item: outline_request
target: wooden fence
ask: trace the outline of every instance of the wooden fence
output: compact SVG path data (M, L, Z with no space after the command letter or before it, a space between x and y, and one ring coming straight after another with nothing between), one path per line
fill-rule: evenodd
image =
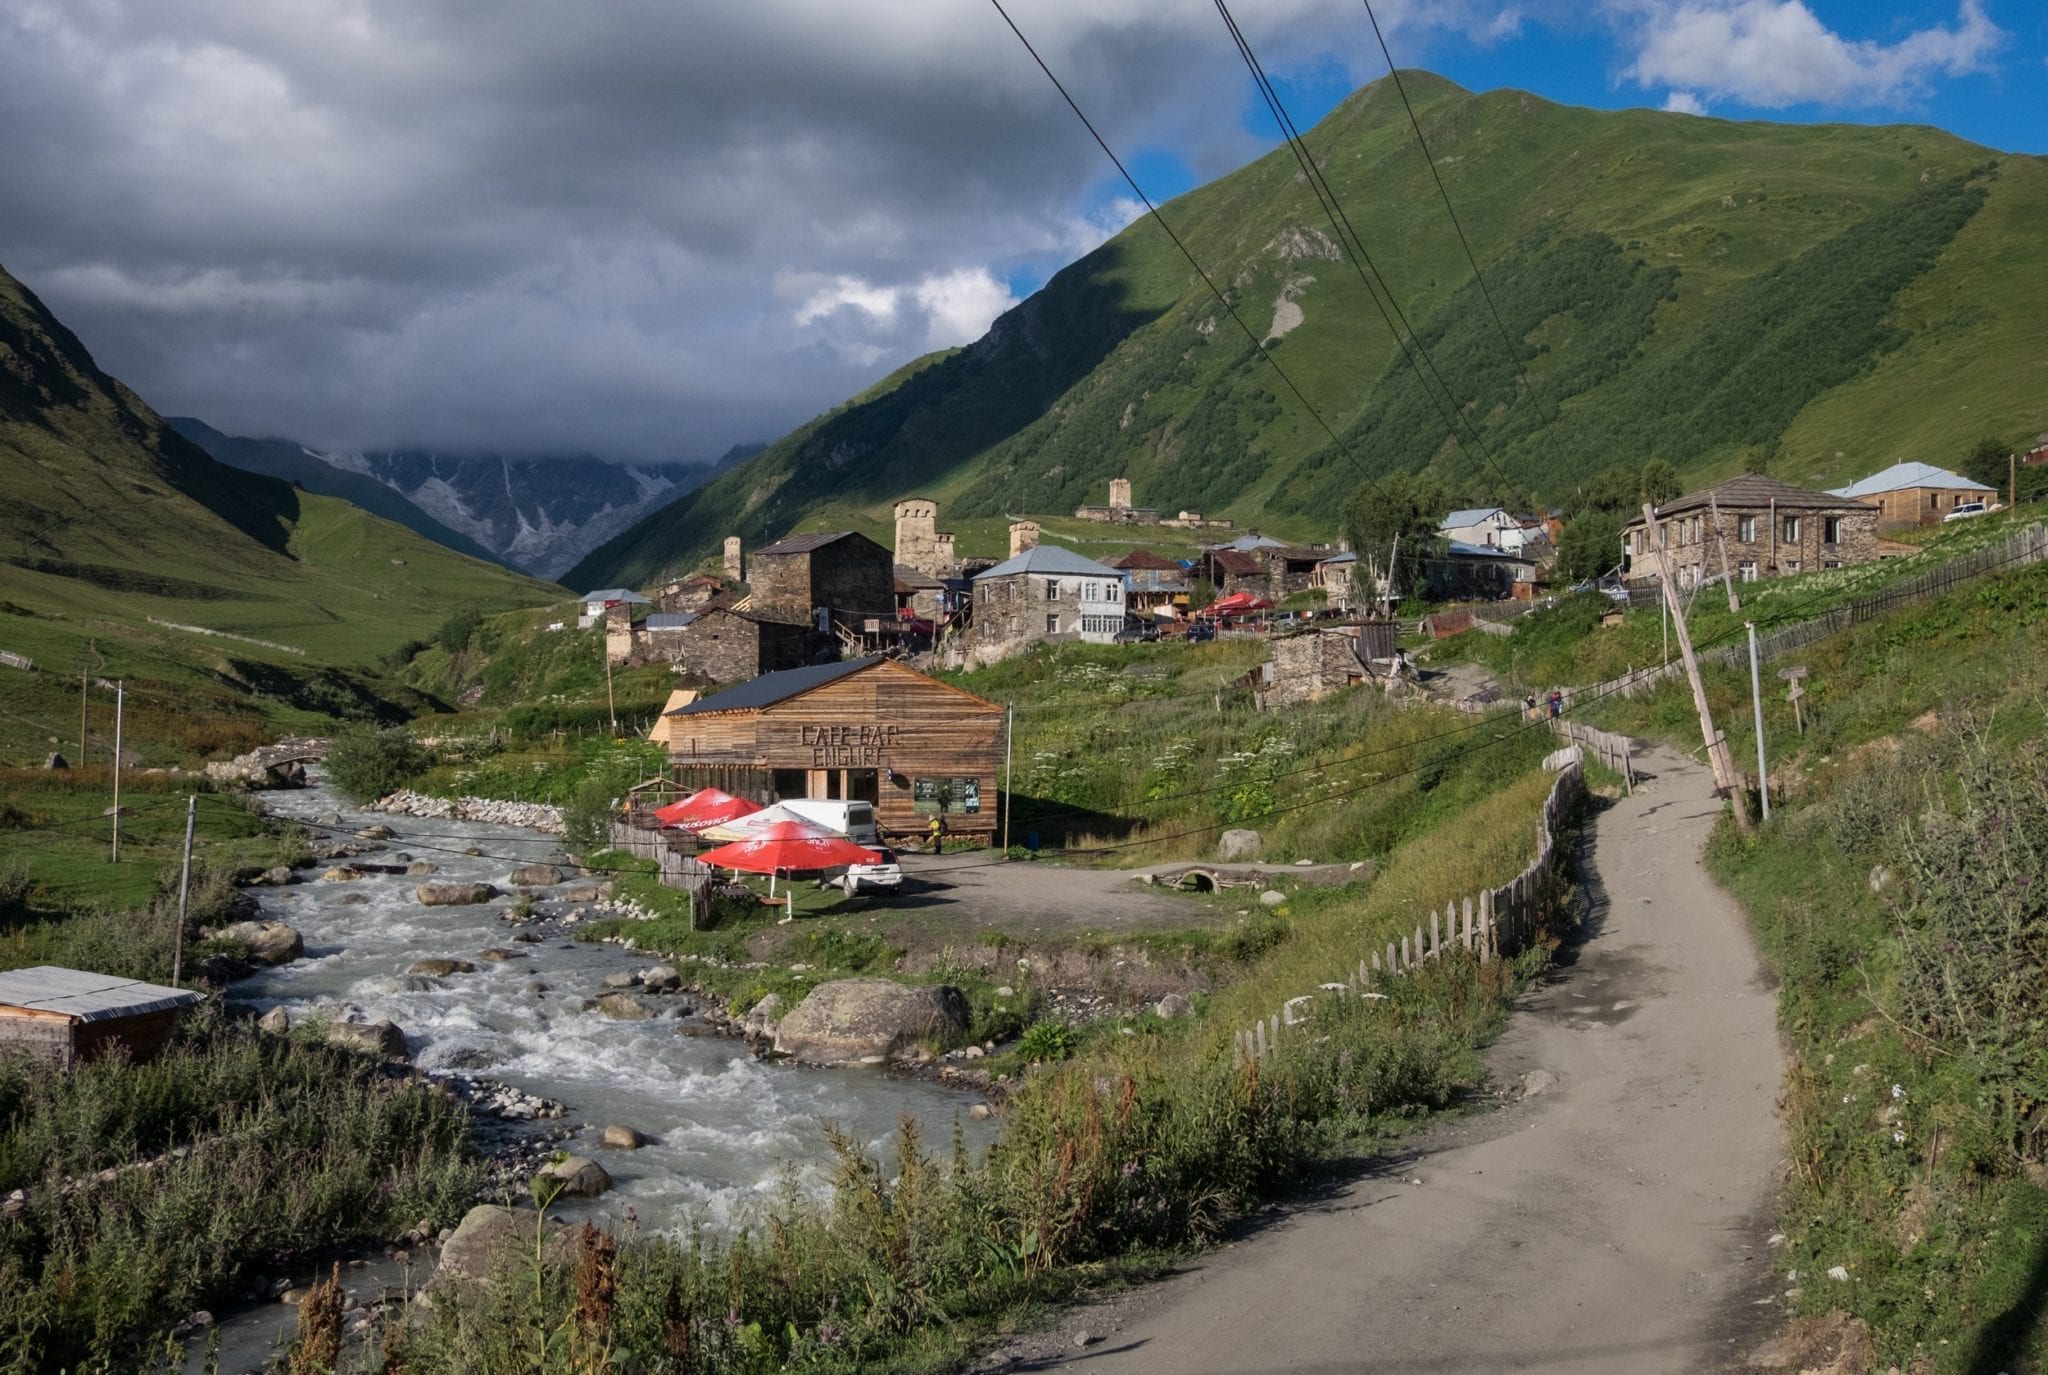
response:
M25 671L34 671L34 666L33 660L26 656L7 651L0 651L0 664L9 667Z
M1338 980L1321 985L1318 992L1341 998L1381 998L1378 986L1388 979L1404 976L1424 961L1441 958L1447 949L1462 948L1483 963L1520 952L1529 942L1543 918L1555 908L1564 886L1558 843L1565 823L1584 797L1583 770L1575 759L1566 763L1549 794L1537 825L1538 851L1528 866L1508 883L1450 903L1429 913L1426 926L1419 920L1414 931L1386 944L1384 954L1376 949ZM1287 1000L1279 1011L1234 1036L1234 1057L1240 1063L1267 1059L1276 1052L1286 1030L1313 1021L1316 992Z
M1865 598L1854 600L1809 620L1758 635L1759 664L1766 663L1891 611L1942 596L1961 584L1991 572L2024 567L2048 559L2048 526L2037 524L2020 531L2001 543L1960 556ZM1567 708L1617 693L1628 697L1684 672L1682 661L1674 660L1661 665L1634 670L1599 684L1563 689ZM1746 641L1707 650L1696 657L1704 664L1743 665L1749 656Z
M692 929L706 929L710 919L710 895L715 876L713 870L694 857L674 847L668 834L660 829L641 826L624 819L614 819L611 828L611 848L657 863L659 881L663 886L687 892L690 896Z
M1551 728L1571 745L1581 748L1610 770L1622 776L1628 794L1633 795L1632 740L1628 736L1604 731L1580 722L1552 717Z

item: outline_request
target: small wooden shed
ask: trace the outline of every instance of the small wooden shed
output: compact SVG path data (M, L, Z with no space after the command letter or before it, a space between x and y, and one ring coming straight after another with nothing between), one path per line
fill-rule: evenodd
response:
M108 975L53 966L41 966L0 973L0 1049L18 1047L67 1068L119 1045L135 1062L152 1058L167 1042L180 1010L201 1001L201 994Z

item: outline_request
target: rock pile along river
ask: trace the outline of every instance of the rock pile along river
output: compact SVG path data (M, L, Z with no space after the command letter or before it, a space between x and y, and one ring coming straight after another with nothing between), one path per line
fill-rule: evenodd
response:
M882 1150L905 1113L924 1123L927 1141L945 1142L958 1115L976 1143L989 1139L991 1126L965 1120L976 1098L929 1082L866 1070L826 1070L760 1061L737 1039L682 1034L704 1024L673 1010L702 1001L691 995L639 995L661 1014L644 1022L615 1020L583 1004L604 994L606 975L653 965L658 957L578 941L557 920L574 906L551 895L584 881L535 890L538 920L519 927L504 920L517 890L508 880L514 867L560 859L561 839L515 827L359 811L319 787L265 795L272 813L305 823L338 812L341 824L313 829L316 837L343 838L378 823L396 832L366 863L390 864L401 853L439 868L432 876L372 873L350 881L323 880L315 867L290 886L251 889L267 916L288 922L304 935L305 957L235 983L229 998L264 1009L282 1005L295 1022L314 1017L388 1019L404 1029L412 1059L422 1070L486 1077L567 1105L561 1124L574 1130L561 1148L598 1160L613 1177L615 1189L596 1200L559 1206L565 1216L624 1222L629 1213L643 1232L705 1223L725 1227L776 1190L786 1163L795 1163L807 1185L823 1188L826 1154L820 1122L830 1120ZM502 894L485 905L426 907L414 895L422 882L490 883ZM613 1122L635 1128L653 1140L635 1151L602 1149L598 1137ZM476 971L436 977L407 974L416 961L442 958L469 962ZM493 947L523 955L497 963L479 956ZM513 942L520 930L543 936L536 945Z

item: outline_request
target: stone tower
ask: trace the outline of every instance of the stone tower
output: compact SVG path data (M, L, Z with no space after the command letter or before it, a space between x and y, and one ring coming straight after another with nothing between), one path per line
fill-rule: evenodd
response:
M1132 505L1131 484L1129 479L1120 477L1110 480L1108 505L1112 511L1129 511Z
M1011 523L1009 530L1010 537L1009 550L1011 558L1038 546L1041 528L1036 521L1027 520Z
M940 576L940 570L936 567L938 538L936 527L937 504L929 499L908 499L897 502L894 508L894 561L934 576Z
M723 575L727 580L737 583L745 581L742 542L739 536L733 535L725 538L723 545Z

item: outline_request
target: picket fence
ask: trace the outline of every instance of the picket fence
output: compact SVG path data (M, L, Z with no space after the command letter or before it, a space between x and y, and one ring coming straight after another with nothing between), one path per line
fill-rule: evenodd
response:
M1940 597L1959 585L1991 572L2020 568L2048 559L2048 525L2034 524L1998 544L1958 557L1870 596L1844 604L1814 618L1758 635L1759 664L1766 663L1896 609ZM1630 671L1615 678L1590 685L1562 689L1567 708L1618 693L1626 697L1684 673L1683 661L1673 660L1664 664ZM1697 657L1702 664L1743 665L1749 656L1746 641L1701 652Z
M0 651L0 664L9 667L25 671L34 671L34 666L33 660L26 656L7 651Z
M1290 998L1277 1012L1234 1035L1234 1059L1239 1063L1262 1061L1275 1054L1287 1030L1312 1023L1318 993L1343 998L1384 998L1378 989L1386 980L1405 976L1423 962L1441 958L1447 949L1462 948L1483 964L1518 953L1529 943L1543 917L1553 910L1565 884L1557 846L1565 823L1584 797L1583 769L1576 758L1565 762L1549 794L1537 825L1538 851L1528 867L1507 883L1452 902L1429 913L1426 927L1419 920L1414 931L1372 952L1339 980L1321 984L1317 992Z
M1627 794L1633 793L1632 740L1628 736L1609 732L1575 721L1559 717L1551 720L1552 729L1574 747L1582 748L1607 768L1622 777Z

